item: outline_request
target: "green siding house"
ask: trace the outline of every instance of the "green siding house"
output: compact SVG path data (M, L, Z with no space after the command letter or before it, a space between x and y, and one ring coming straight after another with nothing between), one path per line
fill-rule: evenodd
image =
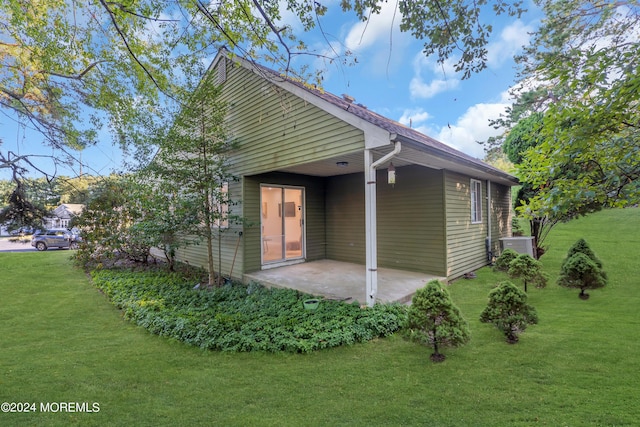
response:
M294 263L328 259L365 265L367 304L374 304L377 291L377 268L382 267L421 272L454 279L489 263L489 251L496 252L499 238L510 236L510 187L517 184L516 178L416 131L375 113L346 96L339 97L291 79L221 50L208 71L215 75L228 107L228 129L239 146L229 158L233 173L241 179L230 186L231 197L241 203L232 208L247 221L222 234L222 273L242 280L244 274ZM193 265L206 265L206 249L202 245L185 248L180 254L181 259ZM395 183L388 182L394 171Z

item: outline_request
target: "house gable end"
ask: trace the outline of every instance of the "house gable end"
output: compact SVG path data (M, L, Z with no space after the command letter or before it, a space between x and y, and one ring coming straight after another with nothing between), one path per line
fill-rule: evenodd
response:
M224 100L228 103L228 128L239 146L229 158L234 173L241 175L263 173L276 170L285 170L292 167L362 151L365 145L364 131L350 124L289 91L244 67L235 66L231 61L219 61L218 64L227 65L226 78L222 91Z

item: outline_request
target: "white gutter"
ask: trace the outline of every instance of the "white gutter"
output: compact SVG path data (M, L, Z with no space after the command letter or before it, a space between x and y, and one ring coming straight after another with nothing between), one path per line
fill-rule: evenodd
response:
M373 152L369 149L365 149L364 153L365 169L365 195L366 255L366 302L369 307L373 307L375 303L377 294L377 212L376 186L376 171L377 167L386 162L396 155L401 152L401 142L395 141L395 147L393 151L387 154L373 163ZM391 135L391 141L394 141L396 135Z

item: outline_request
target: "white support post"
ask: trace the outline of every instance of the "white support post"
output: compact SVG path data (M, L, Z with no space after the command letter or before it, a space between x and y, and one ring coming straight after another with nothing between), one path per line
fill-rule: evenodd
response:
M377 261L377 210L376 187L376 174L377 167L389 161L401 151L401 143L395 139L395 134L391 139L394 143L394 150L374 162L373 159L373 152L369 149L365 149L364 154L365 178L365 206L366 238L366 302L369 307L373 307L376 301L378 288Z
M491 181L487 179L487 241L488 251L492 253L492 224L491 220L492 216L492 208L491 203L492 205L491 194ZM490 258L489 263L493 260Z
M366 236L366 302L369 307L373 307L377 294L377 244L376 183L376 170L373 166L373 154L370 149L365 149L364 153L365 179L365 222L366 228L365 232Z

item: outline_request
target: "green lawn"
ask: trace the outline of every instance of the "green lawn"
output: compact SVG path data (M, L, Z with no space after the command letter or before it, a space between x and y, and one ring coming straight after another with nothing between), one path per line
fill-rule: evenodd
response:
M483 268L475 280L460 280L451 286L451 295L469 322L473 340L467 345L456 350L444 349L448 359L439 365L429 362L429 351L397 336L364 344L301 355L252 353L246 354L207 352L153 335L121 319L121 315L88 281L86 274L73 268L67 251L0 253L0 402L35 402L39 411L40 402L98 402L99 413L0 413L0 426L47 425L118 425L137 426L366 425L487 426L546 425L550 426L637 425L640 415L638 389L640 382L640 293L635 278L640 250L640 208L603 212L558 226L549 237L550 249L541 260L552 279L547 289L529 289L530 303L537 308L541 323L528 328L516 345L507 345L499 331L477 320L493 284L506 277ZM609 277L609 286L592 292L588 302L578 299L578 290L563 289L554 284L562 258L571 244L583 236L602 261Z

